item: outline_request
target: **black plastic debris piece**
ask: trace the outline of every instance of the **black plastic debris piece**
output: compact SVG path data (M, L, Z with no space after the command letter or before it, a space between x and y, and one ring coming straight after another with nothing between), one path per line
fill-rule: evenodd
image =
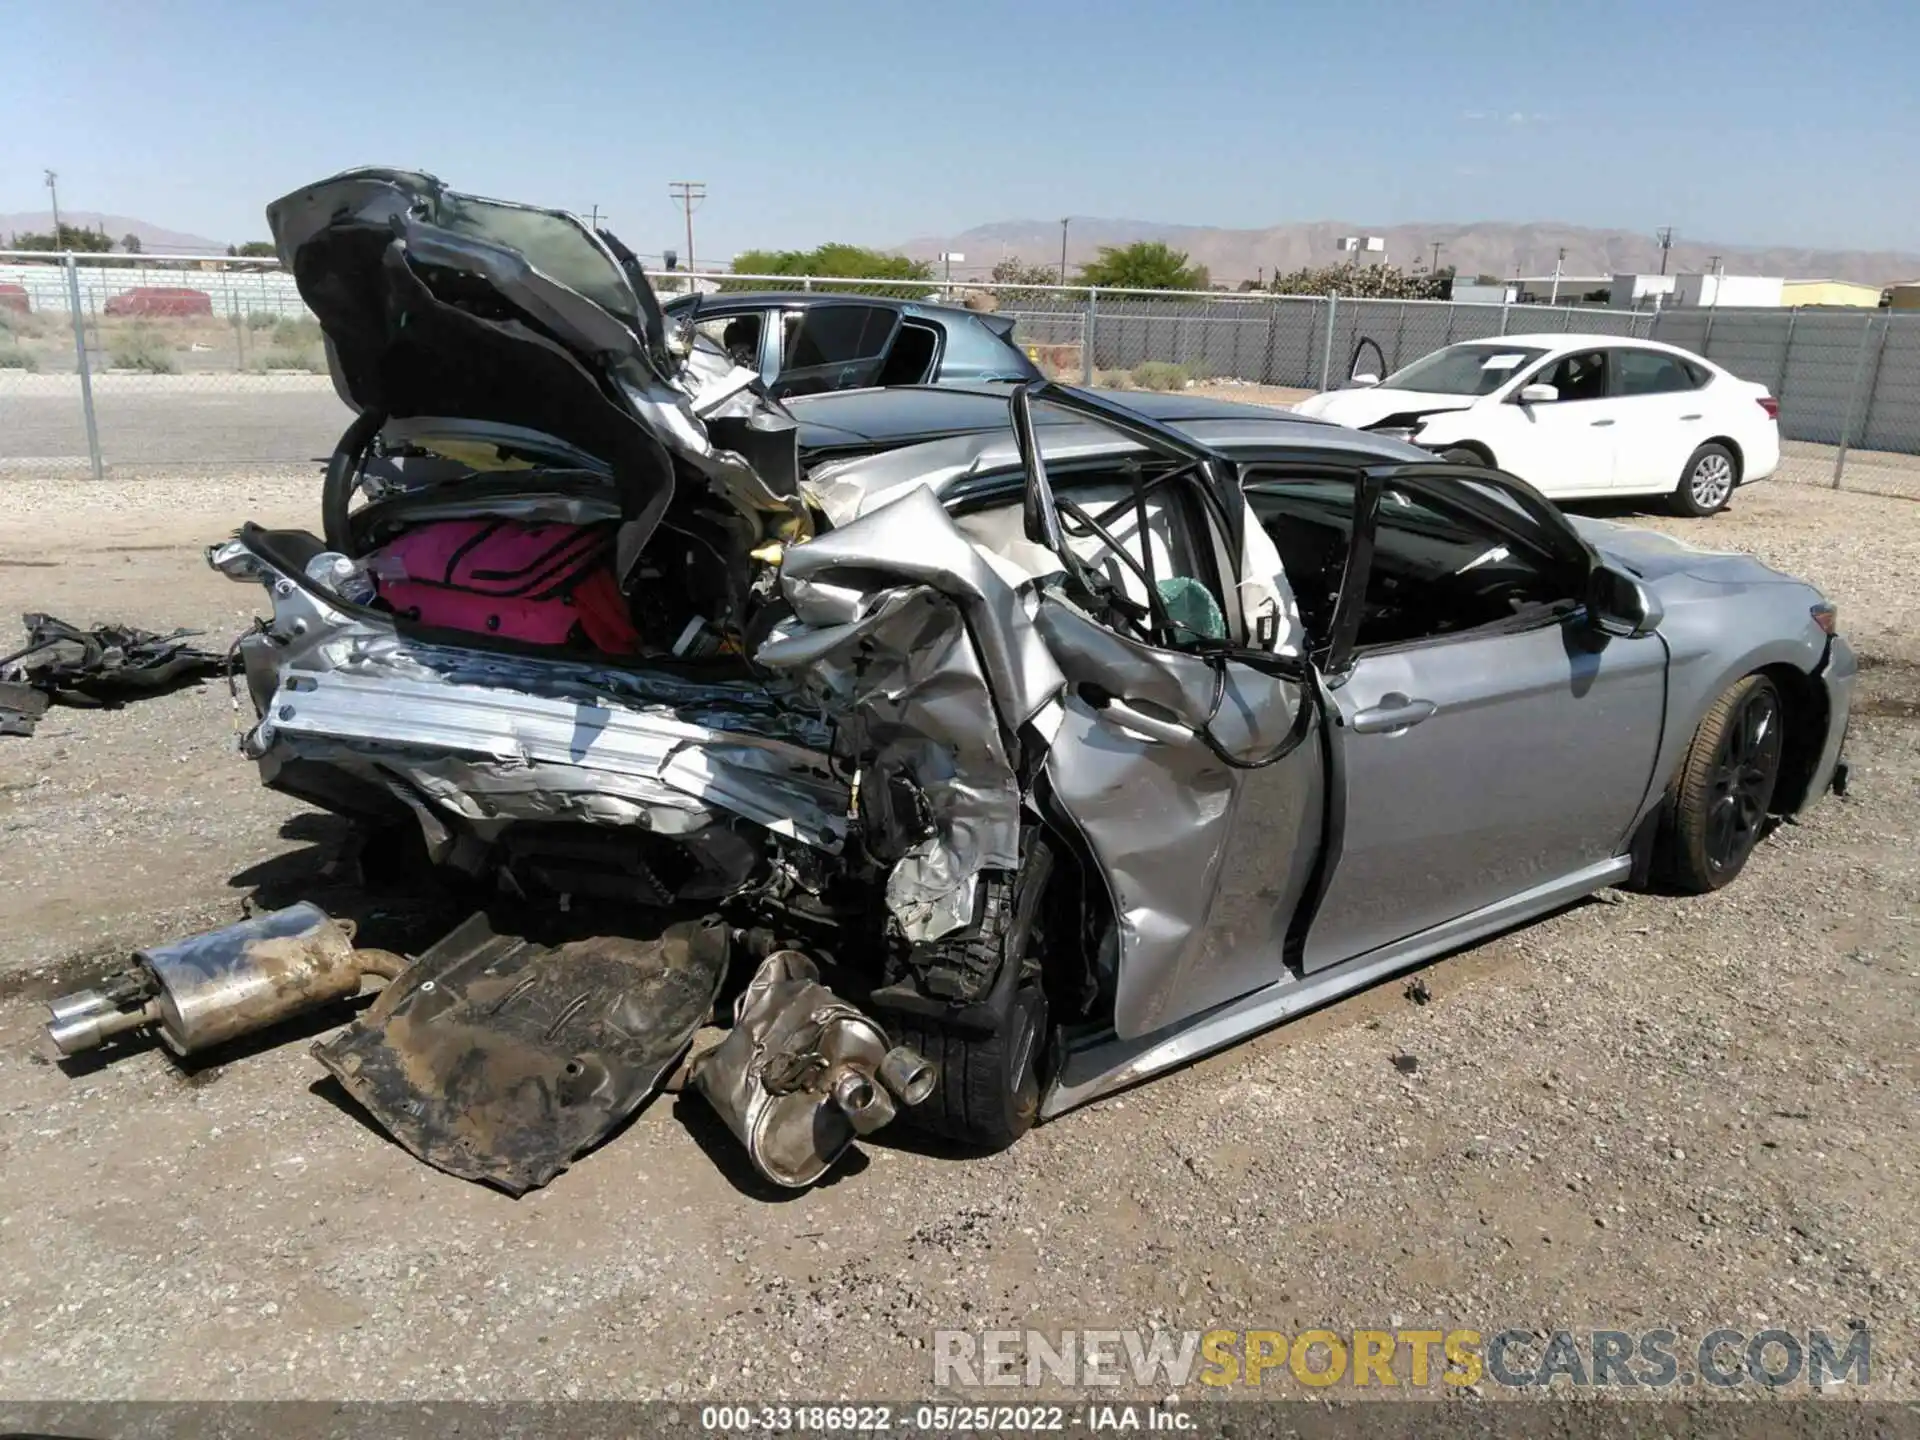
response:
M0 682L0 735L30 736L50 702L49 694L24 683Z
M30 735L49 703L112 708L136 698L163 693L228 672L228 656L187 643L203 632L180 630L162 634L113 623L86 630L45 614L29 613L22 616L29 643L0 660L0 734Z
M1417 1006L1425 1006L1433 999L1432 993L1424 978L1417 976L1408 982L1404 989L1405 998Z
M1416 1056L1406 1053L1399 1053L1392 1057L1392 1065L1400 1074L1409 1075L1416 1073L1419 1068L1419 1062Z

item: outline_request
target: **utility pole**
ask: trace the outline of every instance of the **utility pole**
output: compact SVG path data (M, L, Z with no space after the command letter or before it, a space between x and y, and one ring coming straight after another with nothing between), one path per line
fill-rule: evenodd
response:
M1063 287L1066 283L1067 243L1068 228L1070 217L1061 219L1061 247L1059 267L1058 282Z
M706 186L704 182L678 181L669 182L670 195L683 209L685 215L686 255L686 266L689 276L689 288L694 287L695 258L692 214L706 196Z
M1557 256L1550 297L1550 305L1557 304L1558 293L1566 251L1565 247L1559 247Z
M1708 257L1707 264L1707 272L1714 277L1713 295L1709 305L1710 310L1717 309L1724 271L1721 255L1716 254Z
M51 205L53 217L53 227L54 249L60 249L61 224L58 206L57 187L57 172L51 169L45 169L45 183L51 194Z
M1662 227L1656 231L1656 237L1660 244L1661 258L1659 273L1663 276L1667 274L1669 255L1672 245L1674 232L1672 227Z
M600 212L597 203L591 207L590 214L588 218L589 228L597 232L600 228L599 223Z
M1431 272L1437 274L1439 255L1443 248L1443 242L1431 242L1432 258L1430 268Z

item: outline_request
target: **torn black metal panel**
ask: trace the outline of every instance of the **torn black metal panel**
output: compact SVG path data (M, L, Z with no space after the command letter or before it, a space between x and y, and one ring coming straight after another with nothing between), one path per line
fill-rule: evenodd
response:
M352 1026L313 1047L316 1057L398 1142L426 1163L463 1178L490 1183L515 1196L545 1184L632 1113L653 1092L711 1012L731 955L729 929L714 920L676 923L649 941L606 935L550 946L495 932L484 914L474 916L419 957Z

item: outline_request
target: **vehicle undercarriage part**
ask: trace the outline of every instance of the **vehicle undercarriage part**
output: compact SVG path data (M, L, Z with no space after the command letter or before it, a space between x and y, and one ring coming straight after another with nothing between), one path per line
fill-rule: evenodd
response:
M351 924L334 919L308 901L205 933L135 953L127 968L95 988L54 999L47 1034L64 1056L97 1047L116 1034L154 1026L168 1048L181 1055L191 1054L359 992L364 975L393 978L407 962L386 951L355 949Z
M732 954L732 932L715 918L671 924L654 940L601 935L552 945L495 932L484 914L476 914L426 951L352 1025L312 1048L316 1057L401 1145L425 1162L461 1178L487 1182L515 1196L547 1183L623 1121L654 1091L712 1011Z
M812 961L798 951L782 950L767 956L737 1003L733 1028L718 1046L698 1057L691 1079L743 1143L759 1173L781 1187L804 1188L822 1176L859 1135L871 1134L896 1116L895 1097L908 1106L920 1104L932 1092L937 1078L934 1068L918 1051L892 1044L878 1024L824 986Z

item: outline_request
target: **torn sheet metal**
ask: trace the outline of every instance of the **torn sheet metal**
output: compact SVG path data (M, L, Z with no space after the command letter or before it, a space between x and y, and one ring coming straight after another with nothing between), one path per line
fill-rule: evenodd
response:
M604 935L550 946L494 932L484 915L477 915L425 952L345 1031L314 1046L314 1055L399 1143L422 1160L455 1176L492 1184L515 1196L545 1184L625 1119L655 1090L710 1013L730 960L730 931L716 920L670 925L656 941Z
M421 796L483 837L514 820L579 820L683 836L735 814L809 846L838 853L847 833L848 790L827 768L825 721L772 695L763 683L745 675L695 679L663 671L404 640L387 624L359 619L298 584L243 537L212 548L209 562L235 579L268 581L275 611L272 626L241 641L240 656L261 719L242 743L270 780L290 765L321 763L413 804Z
M787 552L781 582L795 615L758 648L758 663L789 675L821 710L838 718L838 751L862 767L861 784L870 790L907 776L925 797L934 826L891 867L886 890L888 907L909 941L933 941L971 924L981 872L1018 868L1021 794L1014 763L1019 731L1062 686L1062 674L1032 626L1022 599L957 529L930 491L915 490L863 519Z
M824 1174L859 1136L871 1133L896 1117L895 1101L916 1106L930 1095L937 1077L933 1066L911 1047L894 1046L876 1023L822 984L814 963L800 952L785 949L769 955L737 1002L733 1026L723 1042L694 1061L691 1079L745 1146L756 1169L769 1180L787 1188L805 1188Z
M1307 882L1316 846L1291 844L1295 835L1318 836L1324 792L1317 731L1281 763L1249 769L1230 765L1201 737L1208 732L1221 750L1246 764L1284 744L1303 704L1301 685L1237 662L1157 649L1120 636L1049 591L1034 620L1073 685L1045 765L1054 793L1080 826L1107 883L1117 921L1114 1030L1124 1038L1152 1031L1267 983L1281 966L1286 924ZM1215 666L1225 669L1215 707Z

